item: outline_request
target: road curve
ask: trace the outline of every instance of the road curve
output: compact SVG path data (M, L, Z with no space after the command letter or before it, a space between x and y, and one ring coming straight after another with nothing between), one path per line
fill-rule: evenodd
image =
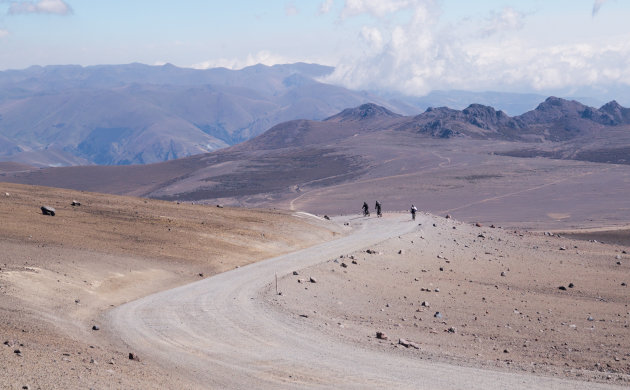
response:
M457 366L363 349L329 338L316 330L304 326L298 321L278 313L259 299L261 290L272 282L276 273L279 277L294 271L377 243L417 229L418 225L408 220L407 216L391 215L381 219L361 219L353 233L345 237L297 252L256 263L177 288L152 295L115 308L106 315L109 325L119 337L141 356L146 356L191 378L198 388L269 389L285 388L426 389L493 389L520 388L553 389L598 389L619 388L608 385ZM370 228L378 222L378 229Z

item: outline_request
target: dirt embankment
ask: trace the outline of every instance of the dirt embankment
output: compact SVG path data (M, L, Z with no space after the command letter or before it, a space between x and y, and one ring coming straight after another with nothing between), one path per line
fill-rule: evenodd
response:
M104 335L99 319L102 312L116 305L262 259L297 250L332 238L340 232L330 223L307 217L274 211L222 208L20 185L0 183L0 344L2 387L17 388L27 385L32 389L109 387L146 388L180 388L186 385L176 372L155 366L145 355L131 361L125 346L112 344ZM55 207L55 217L42 215L40 207L44 205ZM73 199L81 204L72 207Z

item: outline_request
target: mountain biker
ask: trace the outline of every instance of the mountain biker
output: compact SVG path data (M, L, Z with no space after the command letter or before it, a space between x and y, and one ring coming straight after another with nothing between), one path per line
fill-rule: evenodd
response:
M412 203L411 208L410 212L411 211L412 220L416 221L415 220L417 209Z
M369 216L369 207L367 203L365 202L364 202L362 207L363 211L363 215L365 216Z
M377 213L377 217L382 217L381 207L382 207L379 201L376 201L375 206L376 211Z

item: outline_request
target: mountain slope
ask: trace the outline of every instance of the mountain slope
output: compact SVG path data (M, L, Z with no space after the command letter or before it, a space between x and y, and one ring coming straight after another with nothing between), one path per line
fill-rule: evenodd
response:
M441 149L464 148L468 154L475 155L477 149L494 154L516 157L542 156L547 158L626 164L630 161L626 152L630 146L630 128L626 109L611 102L598 110L574 102L550 97L536 109L520 116L511 117L488 106L472 105L462 111L445 108L428 109L425 113L415 116L401 116L383 107L367 104L345 110L322 121L294 120L276 125L263 134L243 143L211 153L155 164L124 167L75 167L33 170L29 172L3 173L0 180L122 194L128 194L177 200L202 201L221 198L252 205L275 201L304 190L348 183L366 175L388 175L394 172L408 172L417 166L433 165L442 158ZM463 177L478 177L476 173Z
M90 163L110 165L158 162L216 150L252 138L278 123L300 118L323 119L347 107L371 101L387 105L386 101L375 96L321 83L315 79L331 72L332 68L318 65L298 63L289 65L266 66L258 65L236 71L221 68L205 70L183 69L171 65L151 66L136 64L113 66L61 66L31 67L24 71L0 71L0 161L12 160L41 165L42 161L55 165L72 163L73 158ZM56 162L49 153L45 159L46 150L54 150L67 156Z

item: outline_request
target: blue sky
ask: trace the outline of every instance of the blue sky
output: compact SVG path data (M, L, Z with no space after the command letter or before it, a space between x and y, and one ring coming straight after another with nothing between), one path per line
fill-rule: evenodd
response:
M338 69L327 81L355 88L397 90L419 96L433 89L454 89L532 91L616 84L630 85L630 2L625 0L489 0L485 1L429 0L244 0L222 1L181 0L176 2L163 0L40 0L24 1L0 0L0 70L25 68L31 65L72 64L88 65L139 62L149 64L173 63L178 66L201 68L220 66L239 68L257 63L273 64L301 61L333 65Z

